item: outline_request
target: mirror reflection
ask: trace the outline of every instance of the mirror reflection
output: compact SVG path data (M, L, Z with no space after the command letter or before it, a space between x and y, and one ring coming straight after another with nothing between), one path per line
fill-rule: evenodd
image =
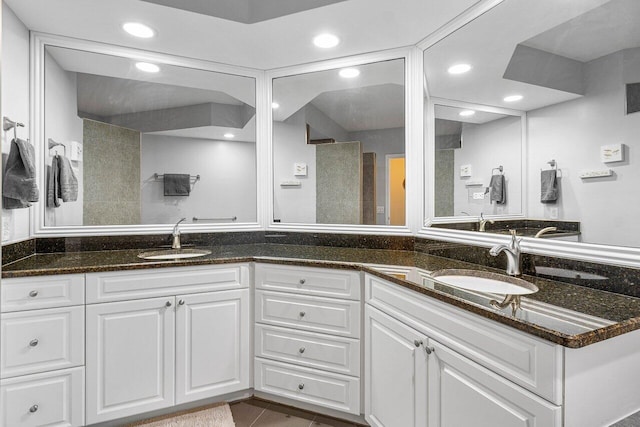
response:
M189 221L219 223L256 222L255 80L251 78L164 64L153 64L132 59L52 46L45 48L44 77L44 162L47 172L46 185L45 226L81 226L174 223L185 216Z
M518 110L527 112L527 154L525 158L528 187L523 197L526 219L578 223L580 242L638 247L640 204L633 197L640 178L640 169L634 163L640 142L637 137L640 124L640 2L632 0L595 0L572 2L507 0L425 51L424 62L430 96ZM468 64L466 73L450 66Z
M406 220L405 177L405 104L404 59L380 62L273 79L273 116L274 222L322 224L404 225Z
M521 212L521 117L483 111L482 107L469 104L464 107L435 104L435 172L434 205L436 217L467 216L483 216L517 214Z

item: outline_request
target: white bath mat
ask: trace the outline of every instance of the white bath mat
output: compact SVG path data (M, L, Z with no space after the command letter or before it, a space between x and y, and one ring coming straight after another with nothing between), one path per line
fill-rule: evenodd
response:
M232 413L228 404L223 403L213 406L184 411L134 423L127 427L236 427L233 420Z

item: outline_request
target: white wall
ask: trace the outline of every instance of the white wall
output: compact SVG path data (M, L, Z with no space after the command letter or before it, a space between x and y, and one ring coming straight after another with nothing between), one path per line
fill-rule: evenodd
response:
M63 156L65 151L61 146L53 150L48 150L48 139L51 138L55 141L64 144L68 158L70 155L71 141L82 143L83 139L83 120L77 116L77 82L76 73L68 72L60 67L50 54L45 53L45 137L41 144L45 144L47 165L51 165L51 161L56 152ZM72 161L71 163L78 181L78 197L76 201L70 202L60 202L60 206L56 208L45 207L45 224L58 226L75 225L83 225L83 161ZM41 191L41 199L40 206L46 206L46 198L47 190L46 185Z
M482 124L474 124L464 123L462 129L462 148L454 150L454 215L461 215L462 210L473 216L482 214L489 215L522 214L522 197L521 144L522 136L520 116L511 116ZM489 193L485 194L485 199L473 200L473 192L483 192L490 182L493 168L498 168L501 164L504 168L504 173L507 192L505 204L490 203ZM472 165L472 176L468 178L460 177L460 165ZM470 182L481 182L483 186L465 186Z
M29 118L29 34L27 28L3 1L2 6L2 47L1 70L2 77L1 88L1 107L2 115L18 122L24 123L25 127L18 129L18 138L27 139L30 127ZM38 202L33 207L26 209L2 210L2 244L20 241L30 237L29 217L31 209L38 208ZM3 156L8 155L14 130L2 133L1 148Z
M639 154L640 142L640 113L625 115L624 83L640 82L640 67L634 66L640 59L640 49L617 52L586 64L586 95L581 98L541 109L528 113L529 179L528 203L529 217L538 218L555 218L581 221L582 241L596 243L632 246L637 247L640 233L640 191L638 187L640 180ZM561 172L559 201L553 205L540 203L540 168L548 168L545 162L555 159ZM606 164L600 161L600 146L622 142L627 146L625 161ZM583 180L579 178L580 171L609 168L614 171L614 177Z
M391 129L372 130L366 131L350 132L348 136L348 140L353 141L362 141L362 152L375 152L377 172L376 181L376 205L386 207L386 155L391 154L405 154L405 135L404 128L393 128ZM387 224L386 219L389 213L376 213L376 223L380 225Z
M220 141L143 134L141 148L141 177L142 181L141 196L141 219L143 224L160 224L173 223L185 216L190 223L192 217L208 218L229 217L237 216L237 222L257 222L256 163L256 150L254 142ZM154 173L181 173L202 176L192 187L190 196L164 197L163 181L153 179Z
M305 115L300 111L285 122L273 121L273 164L274 186L273 190L274 210L274 219L289 223L316 223L316 153L314 145L306 144L306 127ZM307 163L307 176L294 176L294 163ZM280 185L281 181L301 181L301 187L284 187Z

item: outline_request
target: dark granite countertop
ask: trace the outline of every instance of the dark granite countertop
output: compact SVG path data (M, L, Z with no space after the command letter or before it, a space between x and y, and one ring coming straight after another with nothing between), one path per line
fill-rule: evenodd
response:
M144 250L124 250L73 252L37 254L3 266L2 278L10 278L60 274L67 274L230 263L259 261L269 263L361 270L447 303L566 347L577 348L598 342L640 328L640 299L623 295L527 276L523 278L538 285L539 291L524 298L534 304L547 304L560 310L569 310L599 319L589 328L578 329L561 323L541 321L523 316L511 316L508 311L500 311L484 304L473 295L438 283L427 276L427 272L445 269L457 268L496 271L479 265L411 251L266 244L244 244L207 247L212 253L203 257L168 261L156 261L142 260L136 256ZM402 279L374 266L397 266L415 269L424 273L420 281L414 278Z

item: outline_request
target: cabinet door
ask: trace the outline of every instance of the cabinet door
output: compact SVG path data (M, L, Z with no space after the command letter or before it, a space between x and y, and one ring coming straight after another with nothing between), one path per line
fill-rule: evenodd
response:
M86 365L87 385L86 389L87 409L87 424L91 424L166 407L174 405L174 371L175 297L90 305L86 309Z
M516 385L435 341L430 340L429 345L435 350L429 357L429 427L458 427L463 426L486 427L552 427L561 426L561 407L556 406Z
M250 353L249 302L249 290L243 289L182 296L177 296L176 323L176 403L182 403L206 398L249 388Z
M425 427L427 423L427 355L423 346L428 342L426 336L374 308L366 305L365 313L365 418L370 425L376 427Z

